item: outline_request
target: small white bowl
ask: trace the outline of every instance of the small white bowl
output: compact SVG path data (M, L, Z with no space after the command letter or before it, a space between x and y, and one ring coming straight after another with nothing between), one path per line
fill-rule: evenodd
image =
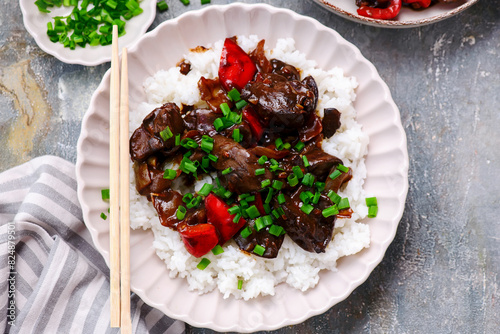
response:
M52 55L64 63L93 66L110 61L111 57L111 45L103 46L92 46L88 45L84 48L77 46L74 51L64 47L61 43L55 43L51 42L47 34L47 23L55 16L69 15L73 7L63 7L50 9L52 13L43 13L39 11L33 0L20 0L20 5L23 16L23 21L26 29L32 35L39 47L47 53ZM126 34L120 37L118 42L120 51L124 47L128 47L135 43L147 30L155 18L156 10L156 0L143 0L140 5L144 12L126 21Z
M314 1L336 14L353 21L373 26L391 28L406 28L422 26L440 21L453 16L465 10L474 4L479 0L460 0L454 3L445 4L439 3L422 10L414 10L410 8L403 7L397 17L391 20L385 20L368 18L357 14L357 7L354 0L314 0Z

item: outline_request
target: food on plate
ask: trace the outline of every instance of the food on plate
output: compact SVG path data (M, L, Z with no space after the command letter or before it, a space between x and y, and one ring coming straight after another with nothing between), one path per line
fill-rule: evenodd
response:
M356 0L356 5L359 7L357 11L359 15L375 19L379 19L386 20L395 18L399 13L403 5L415 9L424 9L438 2L447 3L455 2L458 0Z
M126 21L142 13L143 10L140 6L140 0L115 1L111 0L86 0L82 1L56 0L37 0L34 2L40 12L50 14L52 7L73 7L70 13L64 16L53 16L47 24L47 34L51 42L56 43L60 43L73 51L77 46L84 47L88 44L91 46L104 45L109 45L112 41L112 26L117 24L119 37L125 34Z
M298 289L305 290L317 284L320 269L334 270L338 257L356 253L369 245L369 227L358 221L369 213L362 186L366 172L364 162L368 140L356 121L353 107L355 80L344 76L340 69L322 70L295 50L292 39L280 39L274 49L266 49L265 41L253 36L239 36L192 49L174 68L159 72L145 82L145 90L149 101L131 114L130 152L133 163L131 210L131 225L135 228L152 228L157 254L166 262L171 274L187 278L191 289L204 293L217 287L224 295L247 299L273 293L276 285L285 282Z

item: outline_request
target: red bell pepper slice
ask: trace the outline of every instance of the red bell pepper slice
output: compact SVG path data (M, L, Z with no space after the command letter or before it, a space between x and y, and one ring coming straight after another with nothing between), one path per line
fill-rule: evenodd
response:
M211 192L205 199L205 205L207 217L207 222L215 227L219 235L219 244L222 245L234 236L246 223L245 219L240 218L238 222L234 224L233 220L236 214L230 214L227 210L231 207L218 197Z
M368 6L363 6L359 7L357 11L358 15L370 18L377 19L381 19L383 20L395 18L399 13L401 9L402 4L402 0L390 0L390 5L386 8L376 8Z
M240 91L254 76L257 71L256 66L248 54L238 46L234 39L226 38L223 46L218 73L220 82L222 86L227 92L234 88L238 89Z
M243 116L242 118L248 123L251 129L253 135L257 142L260 140L264 132L264 129L262 125L259 120L259 118L257 114L251 107L247 106L242 112Z
M430 6L431 2L431 0L403 0L403 3L408 4L414 4L413 7L414 8L426 8Z
M183 224L178 230L186 248L189 253L196 257L200 257L206 254L218 244L219 240L216 229L213 225L206 223L202 224L192 225Z

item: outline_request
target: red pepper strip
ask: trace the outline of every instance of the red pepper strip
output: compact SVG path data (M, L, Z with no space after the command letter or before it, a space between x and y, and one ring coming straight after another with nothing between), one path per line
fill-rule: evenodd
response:
M411 5L415 8L426 8L430 6L431 2L431 0L403 0L403 3L408 4L414 4L416 5Z
M178 230L186 248L189 253L196 257L200 257L206 254L218 244L219 240L216 229L213 225L205 223L204 224L192 225L183 224Z
M367 17L375 19L381 19L383 20L395 18L399 14L402 4L402 0L390 0L390 3L388 7L383 9L381 8L375 8L368 6L361 6L356 12L361 16Z
M215 227L219 235L219 244L222 245L234 236L246 223L245 219L240 218L238 222L234 224L233 220L236 214L229 214L228 209L231 207L228 205L218 197L211 192L205 199L205 205L207 216L207 222Z
M224 44L221 55L218 75L222 86L226 91L230 91L232 88L236 88L240 91L254 76L257 70L256 66L248 54L239 47L235 41L229 38L226 38Z
M250 126L253 135L257 142L259 141L262 136L264 132L264 129L261 123L260 123L258 115L256 113L251 107L247 106L243 111L243 120L245 120Z

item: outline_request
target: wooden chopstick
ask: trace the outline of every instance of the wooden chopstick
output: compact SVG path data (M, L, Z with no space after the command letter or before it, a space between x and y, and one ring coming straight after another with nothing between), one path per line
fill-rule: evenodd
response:
M128 62L127 49L123 47L122 52L121 85L120 90L120 239L121 292L121 333L126 334L131 333L130 298L130 224L129 181L130 172L129 163L129 105L128 96L129 92L128 87Z
M120 90L119 73L118 36L117 26L114 24L112 34L112 51L111 68L110 91L110 156L109 167L110 189L110 292L110 327L120 327L120 262L120 239L119 216L119 117L120 110L119 99Z

